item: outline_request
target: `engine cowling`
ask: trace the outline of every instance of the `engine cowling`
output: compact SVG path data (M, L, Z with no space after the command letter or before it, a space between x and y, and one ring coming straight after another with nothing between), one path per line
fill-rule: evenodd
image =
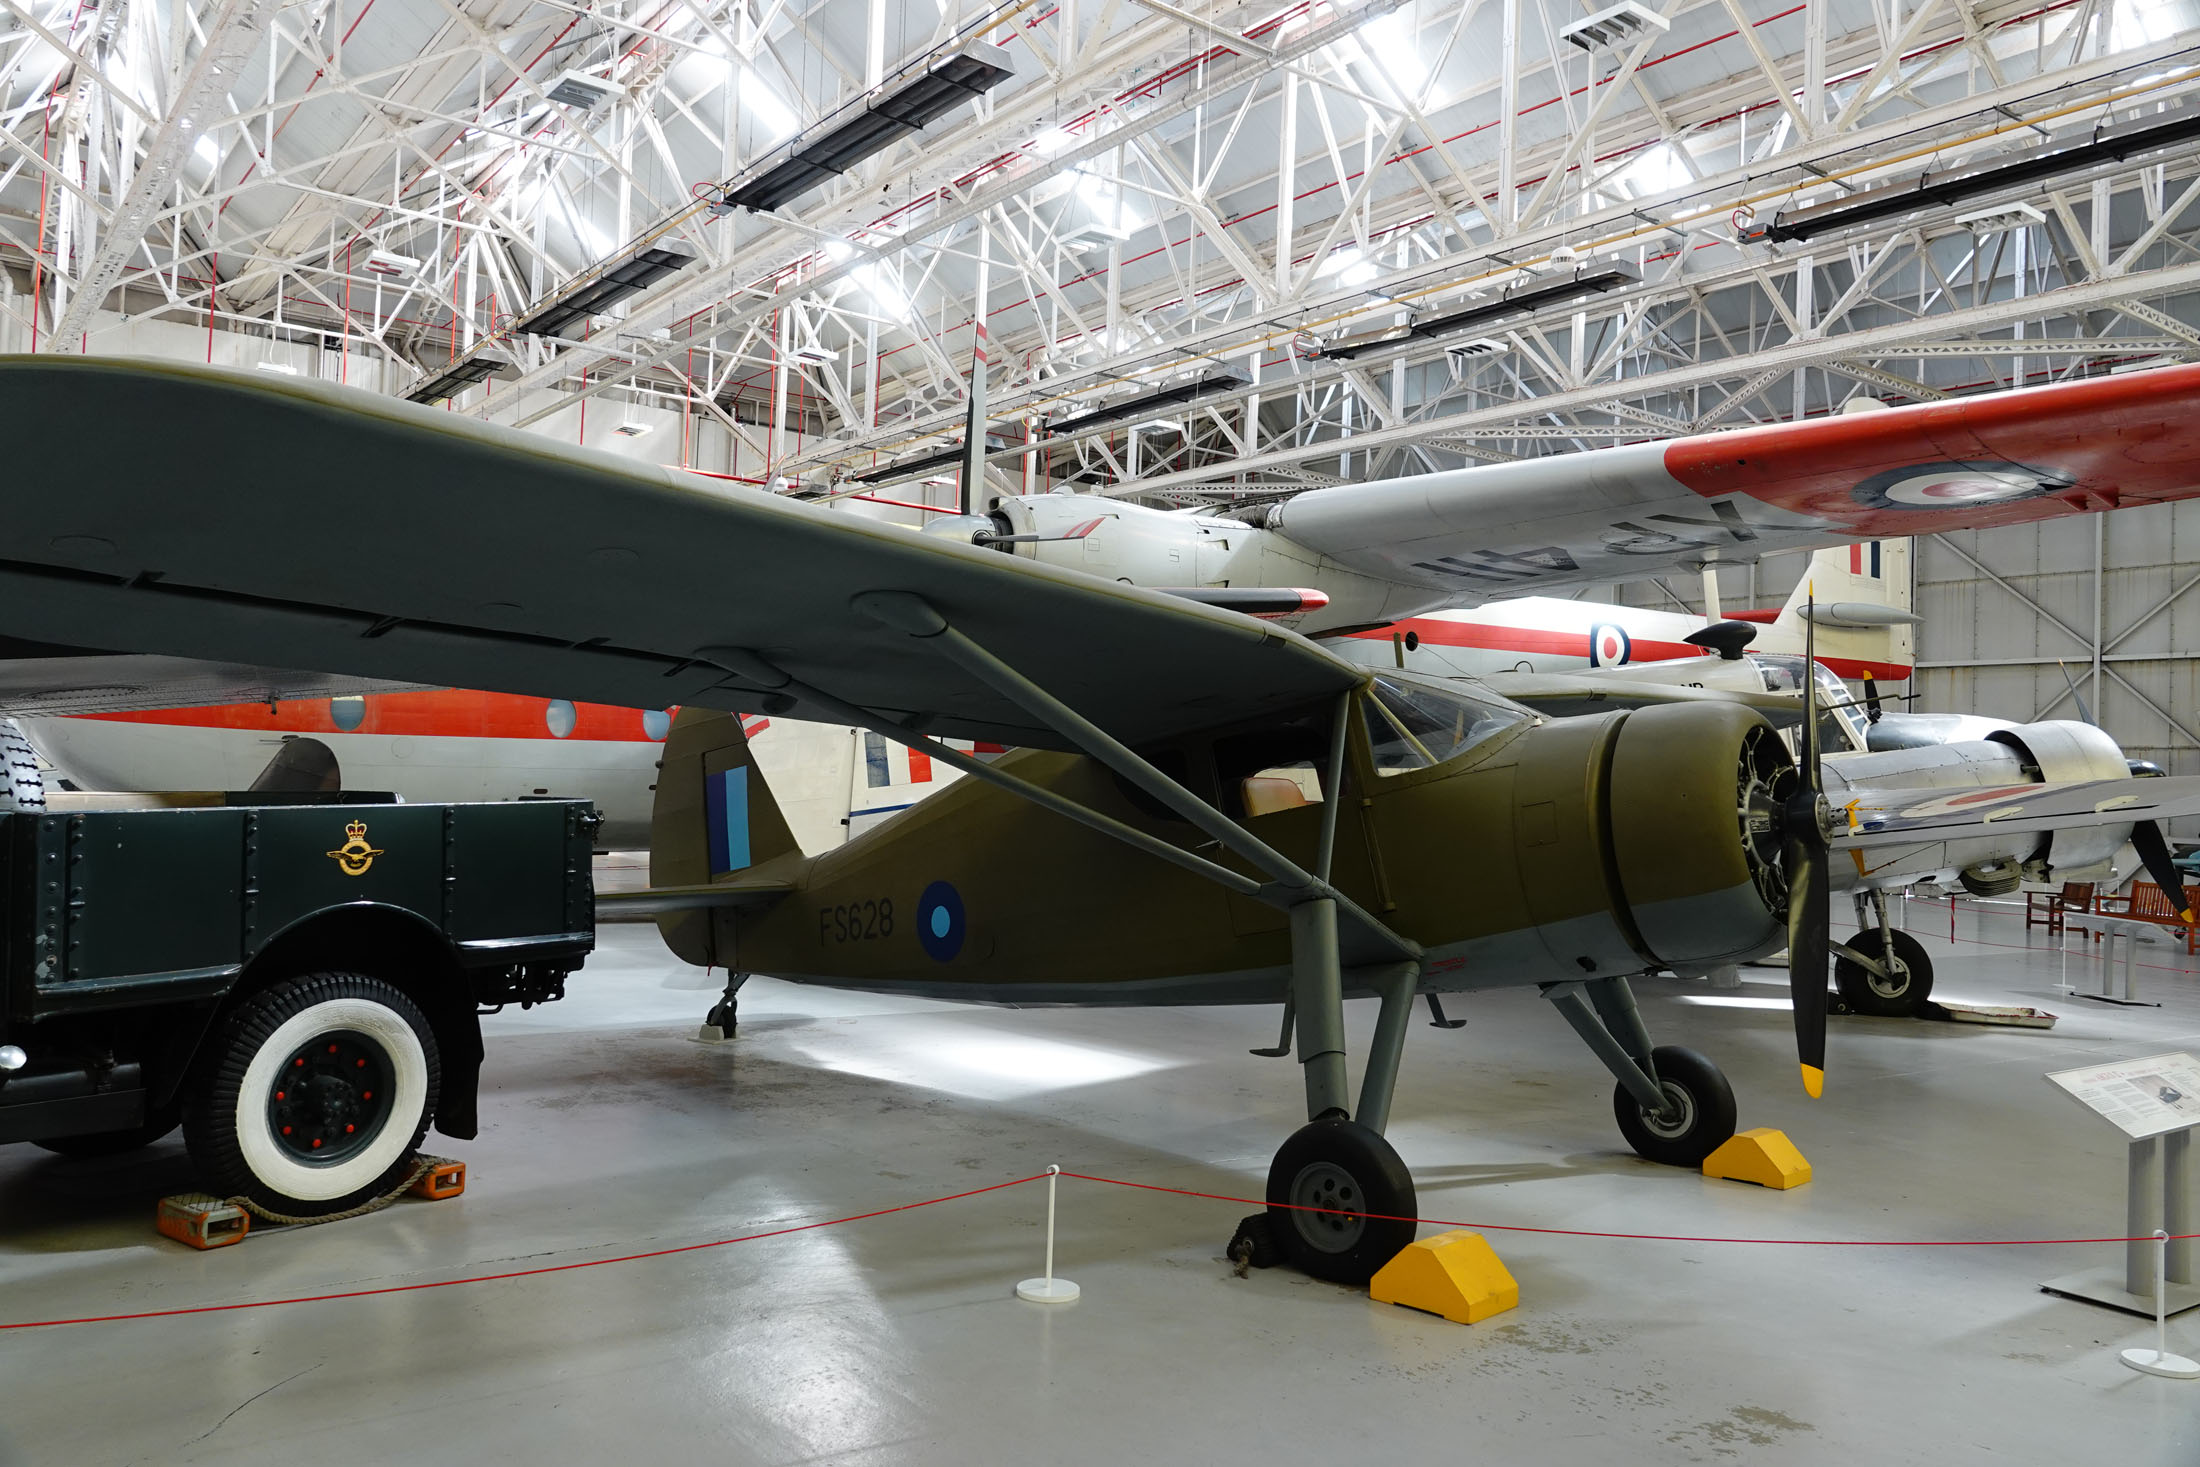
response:
M1693 973L1773 952L1785 943L1786 886L1777 831L1753 813L1780 797L1793 777L1793 763L1771 726L1751 710L1723 705L1669 705L1549 723L1524 737L1515 772L1515 851L1530 915L1556 972L1585 977L1660 968Z

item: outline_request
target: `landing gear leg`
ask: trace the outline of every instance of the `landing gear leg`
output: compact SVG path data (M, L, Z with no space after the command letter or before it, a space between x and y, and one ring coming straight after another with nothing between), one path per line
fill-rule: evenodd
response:
M1614 1098L1615 1116L1628 1144L1646 1159L1686 1167L1696 1167L1735 1132L1736 1108L1731 1089L1716 1065L1694 1051L1675 1046L1653 1048L1626 979L1617 977L1548 985L1543 991L1619 1082Z
M751 975L745 972L728 972L726 983L718 1003L712 1007L694 1037L700 1043L721 1043L733 1038L737 1025L737 994Z
M1925 1011L1933 983L1933 965L1923 946L1907 932L1892 928L1884 891L1870 891L1871 916L1865 916L1866 897L1858 896L1860 931L1846 944L1835 944L1834 980L1842 1002L1851 1012L1880 1017L1920 1017Z
M1269 1210L1242 1221L1230 1255L1242 1264L1259 1264L1275 1254L1314 1277L1350 1284L1363 1284L1414 1238L1417 1199L1410 1172L1383 1136L1419 973L1418 963L1399 964L1371 976L1383 1002L1363 1079L1358 1120L1348 1118L1342 1004L1343 980L1337 938L1335 902L1317 898L1292 907L1293 992L1309 1122L1286 1141L1272 1162L1265 1194Z

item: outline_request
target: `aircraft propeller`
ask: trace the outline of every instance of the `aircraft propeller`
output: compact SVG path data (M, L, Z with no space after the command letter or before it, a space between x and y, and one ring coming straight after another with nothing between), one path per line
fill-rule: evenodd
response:
M1786 802L1782 822L1784 864L1788 882L1788 949L1792 1003L1802 1079L1807 1093L1814 1098L1822 1094L1828 1002L1827 969L1830 945L1829 814L1823 792L1815 654L1815 618L1808 614L1815 598L1806 603L1804 707L1797 781Z

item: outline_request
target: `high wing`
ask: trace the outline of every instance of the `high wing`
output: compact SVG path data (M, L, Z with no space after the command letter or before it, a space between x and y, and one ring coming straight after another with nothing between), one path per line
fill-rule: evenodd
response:
M2042 831L2126 821L2163 820L2200 813L2200 776L2021 784L1996 788L1976 788L1936 795L1926 790L1889 792L1873 803L1860 802L1833 812L1848 828L1832 837L1834 849L1906 844L1998 831Z
M1754 692L1712 687L1690 686L1671 681L1623 680L1590 673L1493 673L1481 680L1490 690L1552 717L1569 717L1687 702L1730 703L1753 709L1779 729L1799 725L1803 713L1801 697L1792 693Z
M2067 384L1454 470L1395 480L1312 489L1272 510L1266 527L1352 571L1450 592L1454 599L1533 593L1588 582L1639 579L1696 563L1853 541L1989 527L2187 497L2200 491L2200 365L2185 365Z
M1225 611L439 412L334 386L166 362L0 356L0 429L12 456L3 495L11 534L0 560L0 623L13 635L75 646L235 661L632 706L773 707L773 672L931 734L1063 748L1064 738L986 682L852 606L866 592L914 593L980 645L1131 744L1306 706L1363 683L1367 674L1296 634Z
M411 690L424 685L172 657L119 655L25 643L0 637L0 715L60 716L257 702L274 703Z

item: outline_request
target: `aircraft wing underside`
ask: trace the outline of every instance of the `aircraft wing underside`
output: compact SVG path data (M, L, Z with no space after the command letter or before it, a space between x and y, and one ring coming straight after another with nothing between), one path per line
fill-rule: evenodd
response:
M1354 571L1448 592L1454 600L1533 594L1585 583L1642 579L1714 559L1746 560L1777 551L1994 526L2183 498L2200 491L2200 363L2023 390L1465 468L1399 479L1310 489L1276 508L1268 527Z
M51 655L10 655L23 650L0 645L0 715L49 717L258 702L276 703L415 690L425 685L173 657L124 655L73 651Z
M46 356L0 358L0 430L10 448L8 544L0 552L0 628L41 641L653 708L681 704L797 713L772 697L772 672L934 734L1057 748L1065 739L985 679L852 606L864 592L914 592L972 640L1133 744L1308 706L1358 685L1367 675L1302 637L1237 614L1035 563L356 391L175 363Z

